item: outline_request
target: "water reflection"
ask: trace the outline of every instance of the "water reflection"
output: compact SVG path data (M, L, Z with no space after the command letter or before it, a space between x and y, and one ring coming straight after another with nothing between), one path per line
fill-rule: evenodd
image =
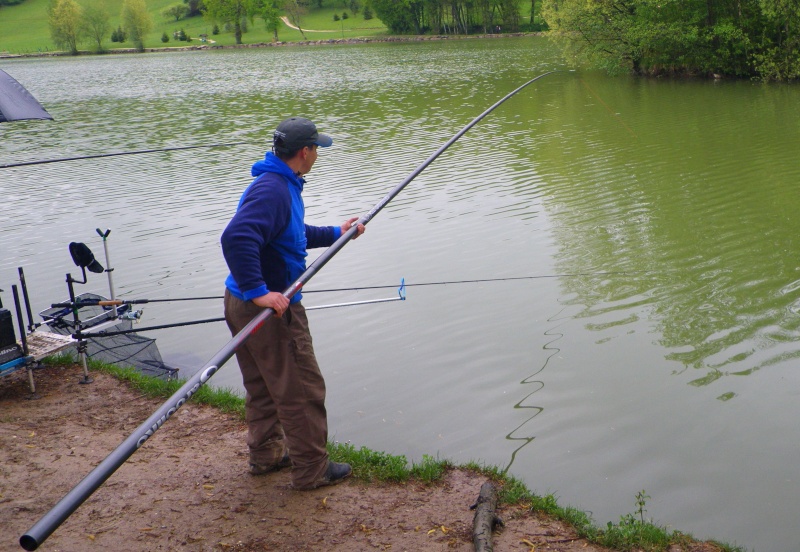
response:
M778 124L787 139L765 156L762 132L764 117L777 123L778 113L797 112L797 104L790 106L782 93L741 83L720 86L709 83L670 83L658 88L654 83L633 81L611 93L607 80L588 77L564 83L563 103L551 98L549 107L561 116L540 122L539 149L549 153L537 166L543 177L544 203L562 243L558 270L573 271L613 267L649 275L604 281L591 277L565 280L564 285L586 309L581 315L593 320L584 327L597 332L610 325L635 324L642 315L657 321L660 343L670 350L666 357L702 374L686 382L696 386L716 384L727 375L743 375L796 358L799 349L792 344L799 323L793 309L796 298L787 282L795 282L797 266L789 252L795 250L798 222L786 214L799 206L791 185L800 173L790 150L799 137L796 125ZM662 117L665 90L679 87L684 107L669 118ZM578 140L567 140L562 129L576 126L603 128ZM742 95L755 111L744 115L738 106ZM565 105L583 102L587 107L578 115ZM620 311L616 319L593 321L610 311ZM618 125L601 124L601 119L614 119Z

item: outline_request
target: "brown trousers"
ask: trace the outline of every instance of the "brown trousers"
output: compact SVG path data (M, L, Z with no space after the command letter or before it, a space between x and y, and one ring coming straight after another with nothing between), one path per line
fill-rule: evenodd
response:
M287 451L293 464L292 481L295 487L309 487L324 476L328 463L327 444L327 418L325 406L325 384L315 357L305 309L299 302L290 306L281 318L273 315L238 348L236 354L246 392L246 419L248 427L248 444L251 462L264 465L276 464ZM239 300L226 290L224 302L226 320L232 335L236 334L263 309L250 302Z

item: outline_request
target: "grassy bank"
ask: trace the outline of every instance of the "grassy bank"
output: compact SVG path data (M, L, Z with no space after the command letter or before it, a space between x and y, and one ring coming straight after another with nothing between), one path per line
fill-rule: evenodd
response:
M409 462L405 457L371 450L365 447L357 448L353 444L329 443L329 452L332 460L350 463L353 467L355 478L365 482L381 482L401 484L411 481L434 485L450 469L460 469L479 473L496 482L500 489L500 499L503 504L519 505L563 521L574 527L580 536L594 543L621 551L643 550L648 551L666 551L675 545L688 550L695 541L691 535L661 526L645 518L647 495L644 490L632 497L633 511L620 518L618 523L608 523L604 528L597 527L588 514L576 508L560 506L554 494L540 496L532 492L520 481L504 473L497 467L483 465L473 462L457 466L448 460L425 456L418 462ZM90 361L90 370L108 373L147 397L168 399L186 382L182 380L167 381L143 375L133 370ZM233 389L202 386L190 400L237 416L244 422L244 400ZM47 364L62 365L74 363L74 357L63 355L44 360ZM741 548L714 541L720 551L733 552L745 552Z
M51 38L48 23L47 10L50 0L26 0L20 5L0 7L0 53L23 54L58 51ZM300 20L305 34L282 23L278 35L279 41L290 42L336 38L353 38L378 36L386 33L386 28L377 17L365 21L362 11L355 15L348 13L348 19L340 19L346 9L340 6L340 2L330 1L325 3L323 8L311 11ZM183 19L179 21L162 16L163 9L175 4L175 0L147 0L147 6L154 23L153 30L145 37L144 44L146 48L171 47L202 44L198 35L207 34L210 43L224 46L236 44L233 33L227 32L220 26L220 34L212 35L214 23L201 16ZM257 19L252 23L248 21L248 30L243 36L243 42L248 44L273 41L273 34L267 31L262 20ZM110 17L111 28L116 29L121 23L120 14L123 0L105 0L105 5ZM132 42L112 43L109 34L104 45L106 49L135 47ZM193 38L192 42L179 41L173 38L173 33L181 30ZM94 48L90 43L80 45L81 50ZM169 42L164 43L160 40L164 33L170 38ZM334 21L334 14L340 17L339 21Z

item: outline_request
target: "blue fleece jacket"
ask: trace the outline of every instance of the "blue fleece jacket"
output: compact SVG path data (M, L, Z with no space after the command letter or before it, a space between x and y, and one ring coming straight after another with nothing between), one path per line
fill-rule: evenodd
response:
M256 178L242 194L237 211L222 234L221 241L223 253L230 272L224 284L232 294L243 301L264 295L270 291L284 292L306 269L307 248L329 246L341 236L341 229L335 226L319 227L304 225L304 203L301 195L305 180L295 175L289 166L271 152L267 152L266 157L252 166L251 174ZM291 299L292 304L300 301L302 294L298 292Z

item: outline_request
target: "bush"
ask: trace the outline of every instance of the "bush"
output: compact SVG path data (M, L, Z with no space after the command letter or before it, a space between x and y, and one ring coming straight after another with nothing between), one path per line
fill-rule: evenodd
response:
M333 17L333 21L339 21L340 19L339 15L335 13L334 13Z
M369 6L365 6L363 12L363 16L364 20L370 20L374 17L372 11Z
M349 18L347 12L343 12L341 17L343 21Z
M127 39L127 35L119 25L115 31L112 31L111 38L111 42L124 43Z
M161 39L162 43L166 43L169 42L169 37L165 31L162 35Z
M213 28L212 29L212 35L217 35L221 32L220 31L218 24L214 24Z

